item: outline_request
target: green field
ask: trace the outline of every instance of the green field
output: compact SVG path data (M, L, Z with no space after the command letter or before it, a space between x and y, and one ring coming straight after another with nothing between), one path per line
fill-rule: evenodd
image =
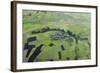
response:
M70 60L82 60L89 59L91 58L90 39L91 39L90 36L91 18L91 14L87 13L81 13L67 12L63 12L45 11L37 11L27 10L23 10L23 62L34 62L49 61L53 61Z

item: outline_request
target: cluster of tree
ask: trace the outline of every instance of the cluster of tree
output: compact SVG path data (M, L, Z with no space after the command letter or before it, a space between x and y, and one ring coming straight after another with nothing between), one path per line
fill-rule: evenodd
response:
M30 42L35 41L38 39L35 37L29 37L27 40L27 41L24 46L24 50L28 50L27 55L26 53L26 57L28 57L33 48L37 47L34 45L29 45Z
M57 31L64 32L64 30L62 29L56 28L52 28L46 27L39 30L33 31L30 33L34 34L43 33L53 31Z
M62 40L66 38L73 39L76 41L76 45L78 42L78 40L88 40L87 36L86 38L85 36L84 38L80 36L75 34L76 33L69 31L71 30L67 30L67 31L66 33L63 29L63 31L56 33L52 35L51 36L52 39L55 40L60 40L58 39Z
M58 33L52 34L51 37L53 40L56 40L68 38L72 39L73 37L75 40L77 44L78 42L78 40L88 40L87 36L86 38L85 36L84 38L79 35L78 35L73 32L69 30L68 29L66 33L64 30L65 29L53 28L46 27L39 30L33 31L30 33L34 34L43 33L53 31L58 31Z

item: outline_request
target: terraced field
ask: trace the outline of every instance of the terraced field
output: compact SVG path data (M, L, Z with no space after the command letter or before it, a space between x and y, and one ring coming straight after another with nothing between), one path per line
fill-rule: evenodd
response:
M91 57L91 53L90 44L91 46L90 40L91 42L90 33L90 28L91 24L90 22L91 14L87 13L82 13L66 12L62 12L38 11L27 10L23 10L23 62L33 62L50 61L73 60L81 60L90 59Z

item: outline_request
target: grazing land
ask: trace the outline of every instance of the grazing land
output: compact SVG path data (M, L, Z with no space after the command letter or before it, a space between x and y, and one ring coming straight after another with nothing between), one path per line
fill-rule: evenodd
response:
M27 10L23 10L23 44L23 62L38 62L49 61L53 61L76 60L83 60L90 59L91 57L91 51L90 47L91 43L90 36L91 18L91 14L87 13L81 13L67 12L63 12L45 11L41 11Z

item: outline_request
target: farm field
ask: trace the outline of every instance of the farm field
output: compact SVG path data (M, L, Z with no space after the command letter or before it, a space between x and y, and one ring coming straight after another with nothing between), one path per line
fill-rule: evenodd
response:
M46 11L41 11L27 10L23 10L23 44L23 62L36 62L53 61L59 61L76 60L83 60L90 59L91 57L91 41L90 35L91 28L90 30L91 24L90 22L91 18L91 14L87 13L64 12Z

